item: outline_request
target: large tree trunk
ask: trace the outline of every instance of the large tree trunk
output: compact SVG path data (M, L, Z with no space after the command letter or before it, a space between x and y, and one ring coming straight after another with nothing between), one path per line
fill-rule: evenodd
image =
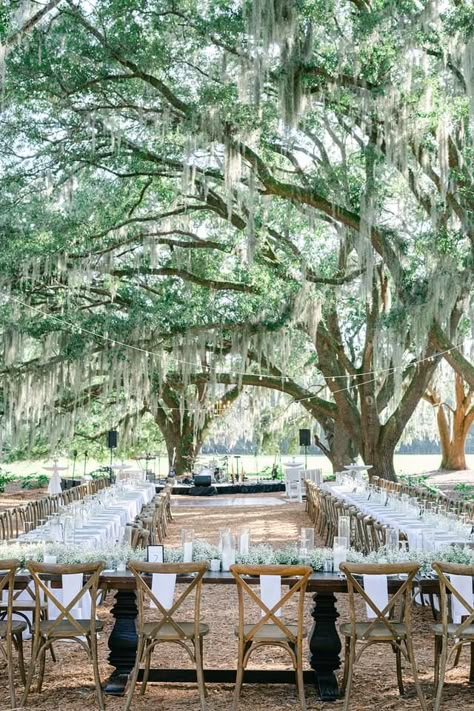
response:
M200 448L198 448L192 438L192 434L181 432L179 429L169 428L163 433L165 439L168 456L169 471L173 470L179 476L192 472L194 463Z
M334 474L335 473L343 470L345 465L348 465L356 459L358 455L358 450L341 422L335 420L332 435L327 437L329 446L323 452L331 462Z
M453 471L466 469L465 446L467 437L474 418L474 408L472 404L472 391L466 394L464 380L460 375L456 373L455 382L456 406L449 419L446 413L446 407L439 401L437 412L437 421L442 452L442 457L440 468ZM435 393L430 395L432 401L436 397Z
M394 456L396 444L387 443L382 442L373 447L364 447L364 451L362 455L365 464L373 466L368 472L370 479L375 476L392 481L396 481L397 479L394 464Z
M178 413L173 412L169 417L163 417L162 413L158 411L155 416L155 420L163 435L166 445L168 457L168 467L170 472L173 470L176 475L180 476L191 473L197 456L202 446L204 431L200 431L196 434L191 420L185 416L182 422Z

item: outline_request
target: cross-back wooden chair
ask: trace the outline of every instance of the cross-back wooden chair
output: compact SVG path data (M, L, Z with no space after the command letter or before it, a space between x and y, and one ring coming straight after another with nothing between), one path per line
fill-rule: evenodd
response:
M98 704L101 711L105 709L98 664L97 634L103 627L102 623L96 620L96 611L99 576L104 567L102 562L68 565L47 564L27 561L26 565L35 585L36 608L34 620L34 632L30 667L21 704L25 705L31 686L38 661L40 666L37 690L40 694L44 677L46 652L54 642L63 639L75 641L85 649L93 666ZM51 576L61 576L69 574L82 574L87 580L71 601L64 605L47 584ZM72 612L81 602L88 592L90 596L90 619L76 619ZM53 620L41 619L40 611L42 599L50 601L56 606L59 615Z
M367 524L368 517L364 513L360 512L356 516L357 534L357 538L360 550L367 555L371 550L371 540Z
M467 565L439 562L433 562L432 567L438 576L440 588L440 622L432 626L435 637L435 667L434 676L435 692L434 711L438 711L441 705L448 653L448 645L450 641L454 642L453 651L460 653L463 645L467 643L474 645L474 607L456 588L448 576L452 575L467 576L471 579L471 590L474 573L474 565ZM458 623L451 622L448 594L451 598L452 603L455 599L465 610L462 622Z
M427 711L426 703L419 683L411 633L411 605L413 581L420 567L417 563L371 564L340 563L340 569L347 577L350 611L350 622L341 625L340 630L345 639L345 654L342 690L345 694L343 711L348 711L349 706L354 667L365 650L372 645L381 643L390 644L396 656L397 677L400 694L404 694L401 665L402 655L411 665L416 691L422 710ZM382 611L365 591L361 581L355 577L364 575L407 576L390 599ZM357 593L375 615L370 622L358 622L355 607L355 597ZM357 652L357 642L363 643Z
M14 665L13 648L16 647L18 654L18 659L20 674L23 684L25 683L25 672L22 635L27 626L25 622L13 620L12 601L14 590L15 576L20 567L20 561L14 559L0 561L0 598L5 590L8 597L8 601L6 613L6 618L0 622L0 654L5 658L7 666L9 687L10 700L12 709L17 709L14 675Z
M330 497L330 493L320 490L320 506L319 525L318 532L320 536L326 535L326 540L329 535L328 528L328 522L329 518L328 511L328 501Z
M138 644L135 665L130 678L130 685L124 711L130 709L141 663L145 662L141 690L141 694L145 694L153 650L159 643L173 643L182 646L196 666L196 670L201 710L206 711L206 693L203 669L203 637L209 633L209 626L200 621L200 604L202 588L202 579L208 568L208 562L165 564L150 563L139 561L130 561L128 567L135 577L137 588L138 618L137 630L138 636ZM192 576L192 580L177 597L169 609L165 608L151 589L151 578L152 574L164 574ZM194 617L192 622L181 621L176 618L185 601L194 596ZM146 612L151 605L154 609L155 620L146 622Z
M146 548L149 542L150 538L150 531L138 525L131 527L130 544L133 549L142 548Z
M237 675L232 711L236 710L240 696L245 668L253 651L264 646L276 646L282 648L289 653L295 672L297 688L302 711L306 710L303 676L304 603L304 597L308 581L313 571L309 566L265 565L231 565L230 570L236 580L239 605L239 622L236 632L239 641ZM269 575L283 578L295 578L295 582L290 583L288 590L271 609L261 599L244 576L257 577ZM286 603L297 596L297 624L286 624L278 614ZM245 623L246 602L253 602L262 613L261 618L254 624Z
M34 592L29 585L25 588L21 589L15 589L12 594L8 596L8 600L3 600L0 593L0 620L7 618L9 606L14 614L22 618L25 622L27 628L34 636L34 622L30 620L28 615L34 616L37 606ZM48 620L48 606L44 598L40 605L40 616L41 620ZM54 650L51 648L52 656L54 660Z
M5 541L12 537L9 534L9 522L8 513L9 512L5 511L0 514L0 540Z

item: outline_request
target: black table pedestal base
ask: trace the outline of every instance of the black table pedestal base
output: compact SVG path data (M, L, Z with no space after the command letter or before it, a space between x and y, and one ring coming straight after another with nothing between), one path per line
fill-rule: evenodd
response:
M312 613L314 624L309 639L310 656L309 660L316 677L316 681L321 701L336 701L340 696L338 684L335 672L340 666L341 643L336 626L336 621L339 616L336 607L336 596L332 593L316 593L313 598L315 604Z
M136 593L132 591L119 591L116 594L112 613L115 618L115 624L108 642L110 651L109 662L115 669L105 686L104 690L106 694L118 696L123 695L129 676L135 664L137 645L136 620L138 613L136 601Z

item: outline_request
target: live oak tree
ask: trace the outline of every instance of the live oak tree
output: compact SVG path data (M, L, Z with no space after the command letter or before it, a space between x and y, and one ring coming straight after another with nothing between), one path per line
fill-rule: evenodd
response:
M10 15L4 23L3 41L6 51L0 143L3 171L1 201L6 248L1 269L12 296L4 314L9 374L6 416L18 428L29 419L38 421L38 404L46 396L54 406L70 386L77 401L102 378L108 390L124 389L140 408L162 395L170 372L180 371L180 428L191 409L194 431L204 415L195 389L191 407L182 392L201 378L215 394L223 382L238 389L247 377L275 377L274 368L305 390L299 401L333 432L333 441L354 447L377 474L394 477L393 452L443 354L469 379L473 367L456 348L472 290L473 194L470 170L474 17L469 2L310 0L260 0L252 3L111 1L91 6L66 0L48 4L40 20L15 27ZM43 377L21 361L30 342L16 344L12 329L45 346ZM34 405L11 406L24 371L37 397ZM308 355L305 372L292 373L293 354L303 347ZM311 368L325 388L316 396L304 388ZM74 386L56 373L59 368L74 374ZM108 360L114 372L108 383L104 371ZM20 315L21 303L37 309ZM109 340L100 343L101 328Z
M473 400L474 392L471 388L467 388L464 379L456 372L454 378L454 400L452 404L442 391L436 379L424 395L424 399L432 405L435 409L442 455L439 469L452 470L463 470L467 468L465 450L467 437L474 422L474 405Z

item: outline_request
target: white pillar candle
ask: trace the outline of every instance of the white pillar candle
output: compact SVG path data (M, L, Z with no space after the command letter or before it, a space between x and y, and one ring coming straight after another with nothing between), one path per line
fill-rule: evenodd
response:
M346 561L347 552L346 548L341 547L337 546L339 547L334 547L333 554L333 566L334 572L339 572L339 564Z
M57 556L53 555L44 555L44 563L47 564L56 564L57 562Z
M219 572L221 567L221 563L220 559L211 559L210 564L210 568L212 572Z
M231 565L235 564L235 549L228 549L224 547L222 553L222 571L229 571Z

